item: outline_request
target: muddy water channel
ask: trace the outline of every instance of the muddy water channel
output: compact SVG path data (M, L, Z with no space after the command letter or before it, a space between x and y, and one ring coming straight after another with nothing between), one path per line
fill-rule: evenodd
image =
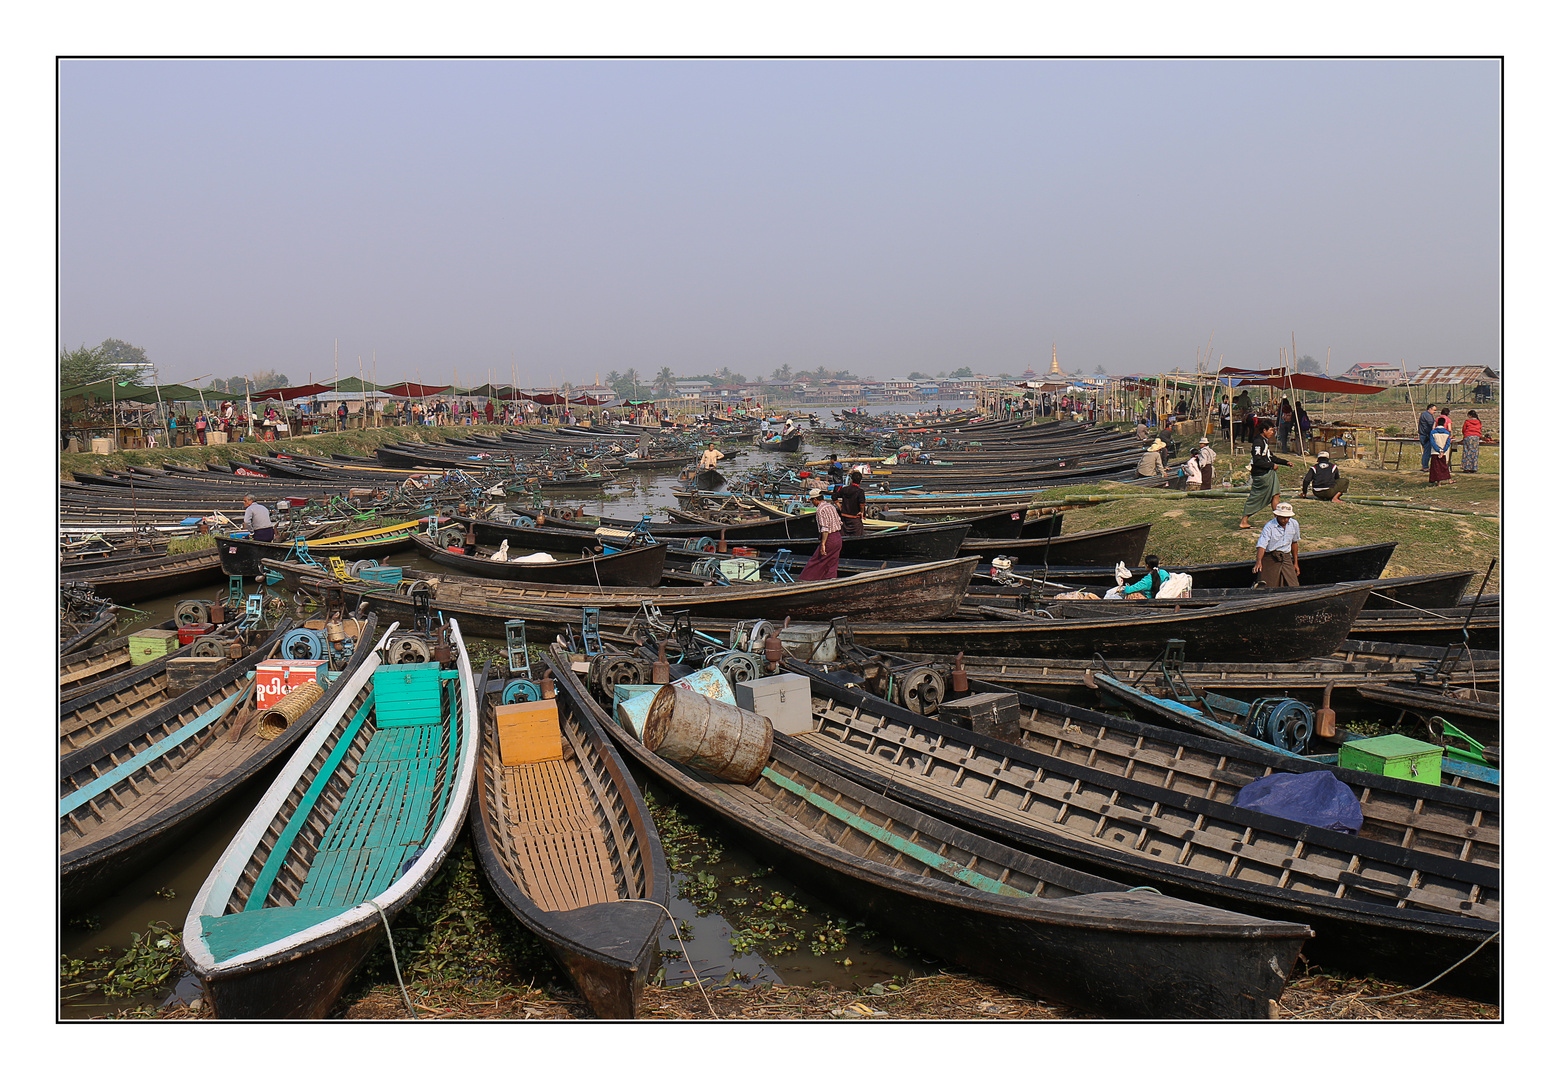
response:
M863 989L925 971L929 964L818 897L803 891L782 873L752 857L720 823L653 784L644 785L674 873L672 920L662 939L663 982L675 986L697 975L704 983L786 983ZM60 922L61 981L60 1015L71 1019L100 1016L198 997L199 984L183 975L177 937L198 887L273 776L275 769L210 819L179 851L91 909ZM646 512L658 518L675 505L675 472L630 477L602 492L558 493L550 502L594 514L633 519ZM467 922L514 922L481 882L474 888L450 888L423 907L442 904ZM139 603L140 615L122 615L119 633L169 619L180 600L212 598L219 588L210 587ZM536 985L567 986L537 948L510 950L509 978L530 978ZM760 465L794 467L803 457L747 449L723 469L733 479ZM502 641L470 638L473 667L503 656ZM464 840L444 873L470 876L473 859ZM365 971L394 980L383 944L365 965ZM384 561L438 572L441 568L409 551ZM404 968L409 961L398 922L395 945ZM417 918L438 923L453 914L423 912ZM121 992L111 998L100 993L104 982L113 982ZM807 457L827 455L826 447L803 445ZM116 975L105 977L105 963L118 961ZM533 657L548 643L531 641Z

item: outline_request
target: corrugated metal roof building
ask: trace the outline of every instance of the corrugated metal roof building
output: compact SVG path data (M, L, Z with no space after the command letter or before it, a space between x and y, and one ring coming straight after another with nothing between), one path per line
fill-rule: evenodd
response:
M1469 385L1500 383L1500 375L1489 367L1481 365L1453 365L1451 366L1427 367L1419 368L1409 376L1406 385L1412 386L1435 385Z

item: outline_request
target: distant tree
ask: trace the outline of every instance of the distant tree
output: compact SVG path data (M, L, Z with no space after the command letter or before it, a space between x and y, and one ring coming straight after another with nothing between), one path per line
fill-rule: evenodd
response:
M970 366L963 366L956 369L951 372L951 377L960 378L964 378L973 377L973 372Z
M664 366L657 373L654 385L659 389L663 391L670 391L676 381L676 377L669 366Z
M773 376L776 380L783 381L789 381L792 376L792 367L787 363L774 370Z
M145 350L118 339L109 338L104 340L98 348L104 359L112 363L128 363L141 364L147 361Z
M1105 376L1107 373L1103 365L1098 365L1094 371L1094 376Z
M923 381L929 378L926 374L917 370L918 371L912 371L907 375L907 379L917 381Z
M615 389L617 385L622 379L621 373L614 369L607 374L605 382L607 386Z
M123 363L146 364L145 350L111 337L96 347L89 348L83 344L74 350L60 350L59 359L61 388L104 379L114 374L122 384L138 386L145 385L142 371L116 366Z
M59 356L59 375L61 388L97 381L117 374L121 381L140 386L141 380L139 372L125 372L115 367L112 361L103 354L101 346L90 348L83 344L74 350L61 350Z
M816 369L815 374L820 381L830 378L831 372L823 365L821 365Z
M624 372L622 378L624 383L628 384L630 388L629 393L623 396L629 396L635 399L639 398L640 394L639 386L640 376L635 368L631 367Z
M1300 356L1297 362L1296 371L1303 373L1320 373L1322 370L1322 365L1309 355Z

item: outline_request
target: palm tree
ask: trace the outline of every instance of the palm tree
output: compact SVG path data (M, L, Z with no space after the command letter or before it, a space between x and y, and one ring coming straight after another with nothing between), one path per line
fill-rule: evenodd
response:
M820 365L816 370L816 374L819 380L821 381L829 378L830 372L824 365Z
M624 372L622 379L632 384L633 390L633 397L637 399L640 396L639 391L639 374L635 368L631 367Z
M776 369L773 373L774 378L781 381L789 381L792 375L792 367L787 363Z
M664 391L670 390L675 380L675 376L669 366L664 366L657 374L655 384L659 388Z
M615 388L616 384L620 381L622 377L618 371L614 369L607 374L605 382L607 386Z

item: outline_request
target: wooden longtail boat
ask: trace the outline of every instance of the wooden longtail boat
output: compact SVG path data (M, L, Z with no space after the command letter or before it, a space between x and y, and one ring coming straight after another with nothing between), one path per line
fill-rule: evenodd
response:
M969 530L966 525L954 523L937 525L918 525L901 529L868 532L860 536L844 537L841 542L841 558L855 560L931 561L952 559L971 554L962 550ZM770 539L745 539L739 545L750 547L769 557L784 548L804 560L816 550L819 540L815 537L790 540Z
M428 518L422 517L350 532L306 540L310 556L320 560L336 555L347 561L377 558L411 547L413 534L426 528ZM217 543L223 574L251 577L260 575L262 560L285 558L294 547L293 541L258 541L253 539L219 535Z
M388 665L381 654L394 625L360 667L343 679L331 705L305 735L199 890L184 925L183 948L190 970L200 977L217 1016L227 1018L317 1018L327 1014L360 961L389 932L389 924L436 874L458 838L472 793L479 745L475 688L459 625L450 624L455 668L442 672L437 663Z
M639 545L613 554L580 555L560 561L542 562L507 561L498 563L481 554L470 556L450 551L435 539L423 534L415 534L412 542L424 557L470 576L506 581L532 582L561 585L589 585L649 588L659 585L666 562L666 544Z
M96 681L92 689L61 702L59 710L59 751L62 762L70 756L85 753L95 744L117 741L120 731L140 724L142 718L181 698L181 693L170 685L167 669L169 659L193 653L193 644L128 670L109 679ZM260 648L268 650L278 645L290 622L285 621L261 642Z
M669 875L661 844L637 785L591 714L557 697L564 755L559 759L507 766L502 763L495 711L502 687L490 666L478 691L482 714L481 746L470 832L477 859L499 899L520 922L539 937L600 1018L635 1018L646 979L658 966L657 948L669 892Z
M1134 565L1142 559L1152 522L1135 525L1026 539L966 539L959 550L961 555L974 555L985 561L1004 556L1011 559L1015 570L1023 572L1026 567L1087 564L1092 565L1108 564L1112 566L1118 561Z
M1311 551L1302 550L1299 561L1302 582L1307 585L1331 584L1380 578L1397 545L1396 541L1387 543ZM1195 588L1248 588L1252 583L1252 558L1230 562L1207 564L1162 566L1164 570L1191 574ZM1108 589L1116 584L1113 565L1060 565L1053 561L1045 576L1046 581L1071 584L1096 590ZM1134 578L1142 574L1141 568L1133 571Z
M1030 856L870 791L779 743L758 781L746 787L658 758L608 717L569 669L568 656L554 649L554 669L561 691L577 709L589 711L629 755L653 775L738 828L760 854L782 864L801 882L903 939L973 971L1040 997L1112 1017L1267 1017L1310 930L1294 922L1254 920L1123 885Z
M1012 617L988 621L898 622L851 622L851 632L857 644L879 651L896 653L959 652L989 656L1036 656L1085 659L1097 654L1107 658L1146 659L1161 653L1169 639L1184 640L1187 661L1289 662L1331 654L1348 635L1372 584L1366 581L1311 590L1259 590L1251 601L1233 601L1210 608L1112 617Z
M158 708L147 711L76 751L62 755L60 762L60 884L62 908L73 910L90 904L172 850L210 814L287 751L323 707L319 701L274 739L263 739L247 705L253 698L254 670L279 640L285 625L242 660Z
M59 697L62 702L100 691L112 681L117 681L130 672L132 667L129 635L122 635L101 644L60 657L59 666ZM151 663L162 667L169 658L188 655L193 648L193 644L181 647ZM158 628L168 630L175 628L171 619Z
M218 551L213 549L183 555L166 555L153 561L124 567L106 567L94 569L74 568L65 576L69 579L90 582L98 595L119 604L129 604L142 599L189 591L221 579L223 572Z
M1038 749L1047 739L1019 745L911 713L857 691L818 680L813 686L817 730L796 738L776 736L776 746L792 747L860 784L960 825L1030 851L1178 895L1267 917L1305 920L1317 930L1317 941L1305 949L1308 959L1354 970L1375 971L1416 985L1456 967L1438 985L1447 991L1491 1001L1498 986L1499 951L1490 942L1499 929L1500 869L1280 819L1166 785L1162 780L1175 755L1145 754L1126 776L1095 767L1090 747L1080 761ZM1426 789L1448 800L1463 793ZM1092 741L1088 726L1080 723L1083 744Z
M60 655L65 656L85 649L113 629L117 622L118 609L111 605L106 609L80 622L72 622L62 619L60 626Z
M1087 679L1106 706L1124 709L1136 718L1151 724L1176 728L1217 740L1265 749L1272 748L1272 742L1247 734L1241 725L1254 703L1206 692L1198 702L1184 702L1171 697L1160 697L1097 670ZM1448 756L1441 765L1443 786L1457 786L1498 799L1500 794L1500 770L1487 765L1476 765ZM1276 721L1289 720L1288 744L1277 749L1298 763L1311 760L1306 752L1316 749L1329 765L1336 766L1338 753L1326 754L1319 749L1325 744L1312 742L1307 730L1307 720L1303 713L1293 710L1284 714L1272 713ZM1424 785L1408 782L1405 790L1422 798ZM1340 732L1342 742L1360 738ZM1304 771L1297 765L1289 771Z
M1445 689L1408 680L1379 680L1360 688L1360 695L1381 707L1386 715L1407 713L1419 717L1435 729L1439 718L1441 731L1448 721L1469 735L1488 743L1501 740L1501 693L1498 673L1494 678L1471 685L1462 685Z
M584 608L635 612L648 603L669 611L687 610L700 617L826 621L835 617L903 619L942 618L956 610L976 560L958 559L872 572L829 581L749 584L702 588L640 589L528 585L407 570L398 588L355 579L339 583L352 605L364 601L384 618L410 623L416 611L411 591L429 591L431 610L460 618L473 634L503 637L505 620L521 617L554 627L578 627ZM285 588L317 588L335 581L313 566L265 559L264 569L276 572Z
M1443 650L1345 639L1332 655L1288 663L1244 663L1224 660L1180 665L1180 675L1194 692L1212 691L1262 697L1289 696L1320 706L1328 684L1334 688L1330 703L1343 720L1346 709L1355 708L1364 700L1358 691L1364 686L1394 676L1410 676L1415 668L1442 658ZM970 679L980 679L1072 704L1093 704L1098 695L1084 684L1085 676L1098 665L1093 659L1070 659L966 655L961 660ZM1495 685L1500 681L1501 659L1498 653L1461 654L1457 668L1460 679ZM1136 685L1159 677L1159 662L1148 659L1133 660L1113 659L1110 665L1119 677ZM907 663L953 667L954 653L898 653Z
M971 678L968 693L1014 693L1018 699L1017 732L1011 741L1033 750L1104 772L1231 805L1242 787L1269 774L1329 771L1348 784L1360 801L1364 819L1360 836L1388 845L1483 866L1500 866L1500 793L1477 782L1449 784L1440 789L1406 780L1337 767L1336 762L1295 757L1261 742L1230 743L1226 738L1170 728L1154 720L1121 717L1011 689L1004 685ZM786 668L814 679L814 714L844 715L856 699L833 693L847 672L863 668L862 663L814 665L788 659ZM873 694L879 687L872 678L850 690ZM906 665L905 657L883 657L894 664Z
M1493 651L1501 649L1501 618L1499 605L1480 605L1476 608L1464 607L1411 611L1407 610L1373 611L1361 616L1352 635L1362 640L1429 646L1459 646L1465 644L1475 650Z

